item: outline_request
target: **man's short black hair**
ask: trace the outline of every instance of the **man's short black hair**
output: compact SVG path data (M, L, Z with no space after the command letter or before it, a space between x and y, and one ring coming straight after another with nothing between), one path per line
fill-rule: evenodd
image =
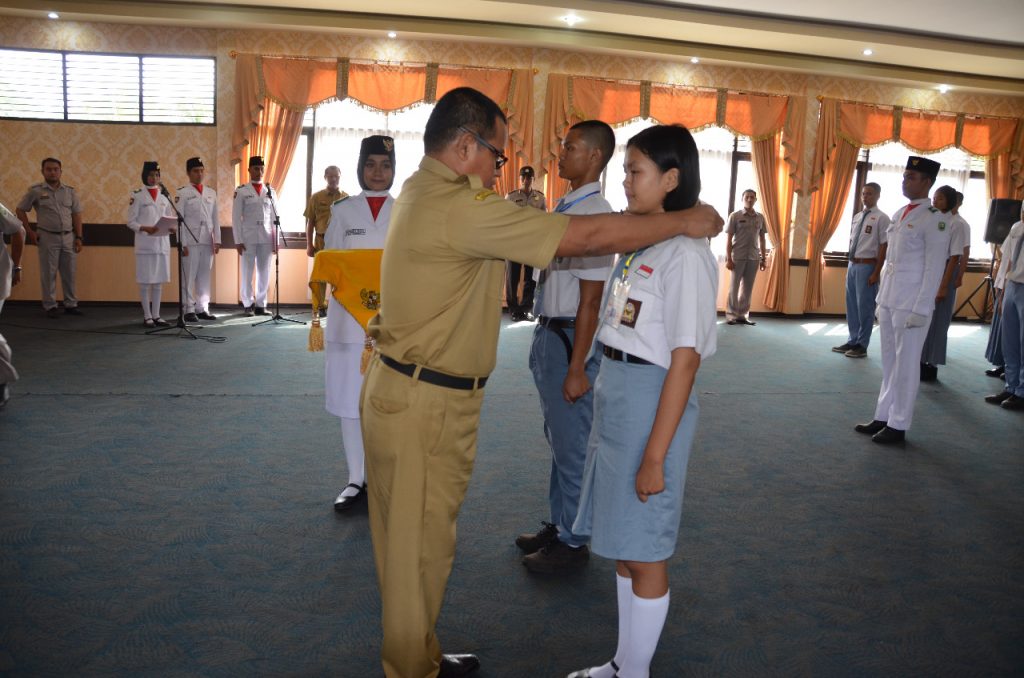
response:
M470 87L461 87L449 91L437 102L427 122L424 134L424 149L427 154L440 152L459 136L461 126L487 139L493 135L497 119L507 124L507 118L498 105L484 94Z
M875 182L869 182L864 185L865 188L871 188L880 194L881 190L881 186Z
M609 162L614 152L615 146L615 137L614 132L608 124L599 120L587 120L574 124L569 131L576 131L587 141L588 145L599 150L602 155L602 170Z
M757 195L757 191L751 188L747 188L749 189L746 189L742 192L741 197L743 197L748 193L749 193L753 194L756 199Z
M45 165L48 163L53 163L57 164L59 168L62 168L62 164L60 160L53 157L48 157L43 159L41 163L41 169L45 169Z

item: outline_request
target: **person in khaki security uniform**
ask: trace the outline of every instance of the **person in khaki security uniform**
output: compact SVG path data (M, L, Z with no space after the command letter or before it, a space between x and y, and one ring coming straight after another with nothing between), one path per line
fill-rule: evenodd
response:
M533 320L531 310L534 303L534 293L536 285L533 268L513 261L507 261L506 300L511 320L516 321ZM527 206L542 210L546 210L545 197L543 193L532 188L535 175L534 167L524 166L520 171L521 187L509 193L505 198L522 207ZM523 286L522 298L519 295L519 286L521 278Z
M44 182L31 186L16 207L16 215L25 228L29 242L36 242L38 246L42 305L47 315L52 318L58 317L56 297L56 277L59 271L64 295L63 303L64 313L72 315L82 315L74 292L76 255L81 252L83 244L83 233L82 208L74 188L61 182L62 166L60 160L50 157L42 161L41 166ZM37 223L34 229L29 224L27 213L35 208Z
M945 267L950 238L949 219L929 204L928 194L937 176L940 164L929 159L910 156L903 177L903 193L911 202L893 215L887 235L888 247L877 300L883 376L874 417L870 423L855 425L855 431L870 435L875 443L890 444L902 442L911 424L920 378L919 362L940 281Z
M424 136L425 156L395 202L381 269L381 312L370 321L368 331L379 347L367 370L360 406L365 447L370 526L382 603L383 630L382 663L388 678L429 678L467 675L480 665L474 655L443 655L434 630L454 558L455 523L473 468L483 388L495 363L505 259L518 260L539 268L547 266L555 256L589 256L632 250L679 234L705 238L720 232L723 221L709 205L678 212L646 216L610 214L572 217L519 208L491 191L499 170L507 160L501 150L507 143L507 121L500 108L483 94L470 88L455 88L439 99L427 123Z
M850 358L865 358L873 327L878 283L885 257L887 245L886 234L890 220L877 206L881 188L876 182L866 183L861 192L861 197L864 209L854 216L851 229L846 282L846 309L849 332L847 341L843 344L832 348L833 352L841 353Z
M744 207L730 215L728 220L726 246L726 268L732 272L732 282L727 304L727 325L741 324L753 326L756 322L749 320L748 316L755 281L758 270L764 270L766 262L766 224L764 216L752 209L757 199L756 192L748 188L742 195Z
M250 181L237 187L233 196L232 227L237 250L241 259L240 284L240 299L246 316L269 314L266 308L269 285L271 255L277 244L275 240L274 220L277 216L272 186L262 182L265 164L261 156L252 156L249 160Z
M316 192L311 195L303 215L306 219L306 249L308 257L315 257L316 253L324 249L325 243L325 236L331 217L331 206L337 201L348 195L339 189L339 185L341 174L340 168L332 165L326 168L324 176L328 186L324 189ZM317 306L320 310L321 318L327 314L325 298L319 298Z
M200 157L187 159L186 168L190 183L177 189L175 203L184 220L180 235L184 268L184 321L215 320L216 316L208 312L211 290L210 280L214 257L220 251L221 240L216 191L208 186L204 186L205 168Z
M12 287L21 283L21 266L25 237L25 229L15 215L0 203L0 236L9 235L11 239L10 252L0 237L0 313ZM18 380L18 374L11 361L12 357L10 348L2 334L0 334L0 408L4 407L9 399L9 384Z

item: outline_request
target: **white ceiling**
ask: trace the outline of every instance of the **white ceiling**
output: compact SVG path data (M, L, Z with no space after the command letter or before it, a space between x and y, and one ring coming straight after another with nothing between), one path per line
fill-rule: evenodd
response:
M0 0L0 13L40 16L46 10L57 9L65 18L140 23L157 22L211 26L294 28L378 34L394 29L406 37L505 42L534 46L651 55L672 59L699 57L706 62L851 76L927 85L949 84L962 89L1024 94L1024 0L933 0L929 3L901 0L775 0L771 3L733 0L709 0L700 4L678 0L558 0L559 6L548 0L463 0L439 2L420 0L221 0L217 4L200 0L44 0L45 10L38 0ZM569 29L560 18L572 12L583 21ZM873 56L862 55L865 48L873 49Z

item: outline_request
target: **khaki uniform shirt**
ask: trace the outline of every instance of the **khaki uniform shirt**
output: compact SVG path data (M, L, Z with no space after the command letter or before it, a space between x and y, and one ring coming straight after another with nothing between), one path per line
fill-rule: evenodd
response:
M521 189L516 189L507 195L508 200L520 206L528 206L543 210L546 209L545 195L541 192L536 190L531 190L528 195Z
M323 237L328 227L330 221L332 204L343 197L347 197L347 193L340 191L330 192L326 188L311 195L306 208L303 214L306 219L313 221L315 234L314 247L316 251L323 249Z
M749 215L742 209L731 214L728 219L727 232L728 236L733 239L732 258L735 261L760 259L760 236L766 233L766 223L763 215L755 211Z
M368 332L377 342L381 353L403 363L415 363L455 376L478 377L488 376L495 366L506 258L542 269L550 263L568 226L569 216L522 209L485 188L477 175L461 176L436 159L425 156L395 202L382 262L381 312L370 321Z
M36 212L37 227L41 230L53 233L66 233L72 230L72 215L83 211L77 195L73 187L61 183L55 190L44 182L32 185L16 207L27 213L34 208Z

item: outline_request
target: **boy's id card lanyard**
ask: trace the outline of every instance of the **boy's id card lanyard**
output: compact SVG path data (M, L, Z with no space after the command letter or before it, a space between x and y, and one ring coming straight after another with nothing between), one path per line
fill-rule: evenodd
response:
M633 252L624 260L622 275L616 278L613 284L608 305L606 308L604 322L615 330L620 326L624 309L629 297L631 282L629 281L630 267L637 254L641 254L648 248L644 248Z

